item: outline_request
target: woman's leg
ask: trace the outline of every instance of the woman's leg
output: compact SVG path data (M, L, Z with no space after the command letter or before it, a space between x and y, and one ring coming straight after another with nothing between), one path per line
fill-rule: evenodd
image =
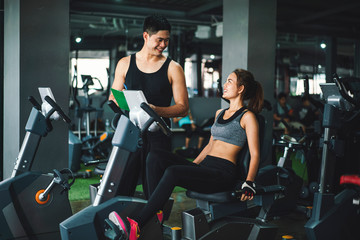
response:
M161 209L169 198L175 186L180 186L190 190L206 193L225 191L233 188L235 183L234 178L222 173L221 170L204 167L195 164L191 166L180 166L180 165L168 167L156 188L145 206L137 217L133 219L138 222L140 229L154 216L159 209Z
M167 151L159 150L154 150L149 153L147 157L146 164L147 165L146 172L147 182L147 186L149 193L149 197L150 197L157 186L165 171L168 167L175 165L196 165L184 158L176 154Z

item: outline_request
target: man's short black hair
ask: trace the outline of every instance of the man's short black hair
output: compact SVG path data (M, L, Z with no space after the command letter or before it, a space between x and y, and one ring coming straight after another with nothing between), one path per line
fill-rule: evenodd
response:
M287 98L287 94L283 92L281 92L279 93L277 98L279 99L283 98Z
M158 14L154 14L145 18L143 26L143 32L146 32L150 34L150 35L155 34L159 31L164 30L171 32L171 26L167 19L162 15Z

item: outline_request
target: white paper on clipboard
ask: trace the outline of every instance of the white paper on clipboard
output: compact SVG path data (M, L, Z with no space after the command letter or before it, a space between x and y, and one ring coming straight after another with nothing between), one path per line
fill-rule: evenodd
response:
M140 90L123 90L123 92L130 110L129 113L130 120L136 125L140 128L142 128L146 122L150 117L140 106L140 104L144 102L148 103L142 91ZM149 131L154 132L159 130L159 127L155 121L154 123L150 125L149 130Z

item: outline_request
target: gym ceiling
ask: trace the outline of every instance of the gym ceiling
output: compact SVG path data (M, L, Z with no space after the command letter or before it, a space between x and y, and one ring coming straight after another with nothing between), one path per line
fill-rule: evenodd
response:
M205 48L218 49L221 54L221 37L216 36L216 27L222 24L222 1L215 0L116 0L70 0L70 24L72 41L77 35L85 39L82 46L72 44L72 49L88 48L92 49L106 48L113 43L128 48L135 48L141 40L142 22L145 16L154 13L160 13L166 16L172 24L173 30L172 35L178 35L182 34L186 44L191 48L191 44L198 43ZM318 44L326 37L336 37L338 42L338 53L345 55L353 55L353 46L347 42L352 42L360 39L360 0L345 0L341 1L335 0L302 0L298 1L286 0L277 0L277 48L295 51L307 50L310 45ZM198 38L198 32L210 28L210 33L206 37Z

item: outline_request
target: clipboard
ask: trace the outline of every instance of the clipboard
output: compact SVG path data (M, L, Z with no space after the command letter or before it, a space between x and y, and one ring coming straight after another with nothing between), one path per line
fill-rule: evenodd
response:
M145 124L150 117L140 106L142 102L148 103L142 91L140 90L126 90L120 91L111 88L111 90L113 94L116 101L121 109L128 110L129 112L129 117L132 122L141 129ZM154 132L159 130L159 127L156 122L154 122L149 126L149 131Z
M121 109L125 110L130 111L130 109L128 105L123 91L121 91L111 88L111 91L117 103L120 108Z

